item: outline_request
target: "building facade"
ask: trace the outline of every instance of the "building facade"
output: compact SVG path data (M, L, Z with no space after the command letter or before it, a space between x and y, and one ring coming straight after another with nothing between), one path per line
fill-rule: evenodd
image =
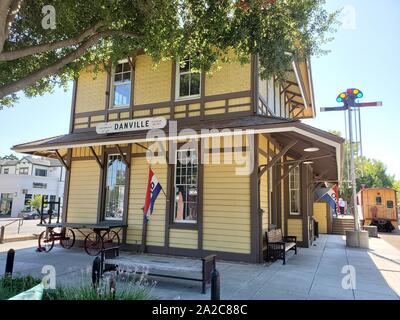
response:
M294 63L284 82L260 79L258 75L258 60L254 55L247 64L240 64L232 53L228 62L220 62L210 75L192 70L190 59L178 62L164 61L154 68L150 57L141 54L123 61L93 78L89 69L75 81L71 115L70 132L66 135L14 146L15 151L61 158L67 170L63 218L70 223L100 223L118 219L127 226L120 236L127 250L136 251L145 243L147 252L191 256L202 256L209 253L216 253L220 259L254 262L262 262L265 245L265 232L271 228L281 228L285 235L297 235L299 244L306 247L313 241L313 193L317 183L340 180L343 139L301 123L301 119L315 117L314 97L310 64L306 61ZM158 197L143 238L143 209L150 166L164 190Z
M0 160L0 211L2 215L8 215L12 217L18 217L23 210L30 209L29 201L36 195L44 195L51 201L55 201L64 196L65 169L58 160L52 159L41 159L27 156L19 160Z

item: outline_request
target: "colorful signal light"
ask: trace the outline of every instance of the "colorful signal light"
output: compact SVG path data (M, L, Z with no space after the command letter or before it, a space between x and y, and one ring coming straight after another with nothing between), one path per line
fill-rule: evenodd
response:
M354 89L353 92L353 94L357 95L361 92L357 89Z
M357 98L362 98L363 97L363 93L361 92L360 91L357 95Z
M348 89L347 92L348 96L349 95L353 94L353 89Z
M340 103L344 101L343 100L341 97L338 97L336 101Z
M343 94L340 94L340 96L342 99L346 98L347 95L345 93L341 93Z

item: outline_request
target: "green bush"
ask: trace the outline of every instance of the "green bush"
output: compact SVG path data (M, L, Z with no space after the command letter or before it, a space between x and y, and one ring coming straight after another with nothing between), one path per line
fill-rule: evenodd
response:
M4 300L8 299L37 285L42 281L29 275L17 275L13 277L9 276L5 276L0 279L0 300Z

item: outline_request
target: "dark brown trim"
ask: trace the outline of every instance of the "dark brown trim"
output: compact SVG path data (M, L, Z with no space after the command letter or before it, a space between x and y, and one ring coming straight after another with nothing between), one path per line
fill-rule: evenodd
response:
M111 87L111 74L112 70L107 69L106 68L106 73L107 77L106 82L105 102L105 109L106 113L109 109L110 107ZM108 121L108 117L107 115L106 121ZM111 66L111 69L113 68L112 64Z
M300 191L301 197L301 204L300 206L301 210L301 214L303 222L302 223L303 243L305 247L309 247L309 243L308 222L308 218L309 218L307 202L308 202L308 182L307 175L308 177L307 167L300 164L300 183L301 187Z
M259 88L258 63L258 56L254 54L251 57L251 95L252 99L253 113L257 113L258 111L259 92Z
M74 126L76 114L75 112L76 110L77 89L78 82L78 78L75 78L73 82L73 87L72 98L71 107L70 120L69 133L72 133L74 130Z
M68 165L64 160L64 159L60 154L58 150L55 150L55 153L58 159L62 164L65 169L68 170L70 169Z
M129 119L132 119L133 117L134 102L135 94L135 86L136 70L135 65L136 67L136 54L132 59L128 58L129 61L131 66L131 98L129 112Z
M203 208L204 174L204 167L203 154L204 152L203 147L204 139L201 139L200 144L200 146L198 158L200 162L198 165L198 204L197 210L198 210L197 216L198 230L198 249L202 250L203 248Z
M172 178L173 176L172 171L174 167L172 164L168 164L169 162L168 160L167 162L167 177L166 204L165 213L166 211L165 218L165 224L164 229L165 227L164 241L164 245L167 249L169 246L169 235L171 216L172 210L171 212L171 207L172 191L171 184Z
M127 169L125 175L125 182L124 201L124 210L123 221L124 225L128 225L129 203L130 190L131 182L130 184L131 178L131 160L132 148L132 144L128 144L127 153L126 152L127 158L126 156L128 163L129 161L129 167L127 164ZM127 235L127 228L123 228L122 243L124 244L126 243Z
M99 182L98 204L97 208L98 210L97 219L97 223L101 222L103 220L104 216L104 187L106 171L105 169L106 163L106 156L105 147L103 146L102 145L101 162L105 165L100 167Z
M91 151L93 155L93 156L101 169L104 167L104 163L102 163L95 151L93 147L94 146L89 146L89 148Z
M129 152L129 156L127 155L125 156L123 151L119 145L117 144L116 143L116 147L124 163L129 170L130 166L130 162L129 159L131 158L130 154L132 153L130 152ZM131 144L128 144L128 150L126 151L130 151L129 150L129 146L131 146ZM126 149L125 147L124 149Z
M262 215L260 211L258 185L259 187L258 170L257 170L259 161L258 156L259 142L259 138L258 134L253 135L254 139L254 149L251 153L251 160L254 165L253 170L250 177L250 208L251 240L251 258L253 263L262 262L262 243L263 239L262 234Z
M68 168L70 168L66 171L65 178L64 191L63 200L63 204L62 221L65 222L67 221L68 209L69 192L70 186L71 173L72 159L72 149L68 149L67 154L67 158L66 160L68 164Z

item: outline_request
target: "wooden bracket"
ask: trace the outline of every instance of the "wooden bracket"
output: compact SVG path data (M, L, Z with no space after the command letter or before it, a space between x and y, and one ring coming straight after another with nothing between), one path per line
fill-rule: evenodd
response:
M99 158L94 149L91 145L89 148L91 151L96 160L96 161L101 169L104 169L104 165Z
M127 159L122 150L120 146L117 144L116 146L119 153L123 161L128 168L130 168L130 163Z
M280 177L278 181L276 181L276 187L278 187L281 183L282 181L286 179L293 170L300 164L305 161L307 161L307 158L305 157L303 157L299 159L285 174Z
M277 163L281 157L282 158L294 145L296 145L298 141L296 139L286 146L265 165L259 167L259 169L258 178L260 179L264 173Z
M70 169L69 165L66 163L64 159L60 154L58 150L55 150L56 155L58 159L66 169L67 170L69 171Z

